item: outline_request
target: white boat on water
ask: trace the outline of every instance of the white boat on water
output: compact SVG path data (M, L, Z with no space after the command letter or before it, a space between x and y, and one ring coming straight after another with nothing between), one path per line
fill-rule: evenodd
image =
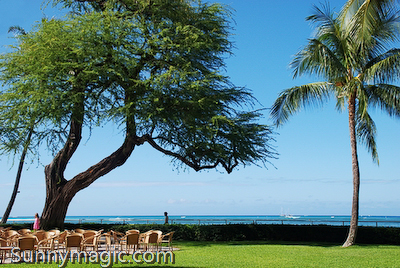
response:
M297 219L301 217L298 216L294 216L289 213L285 213L284 215L283 210L284 209L281 209L281 213L280 216L283 217L290 219Z
M288 215L285 215L285 218L293 219L297 219L301 217L298 216Z

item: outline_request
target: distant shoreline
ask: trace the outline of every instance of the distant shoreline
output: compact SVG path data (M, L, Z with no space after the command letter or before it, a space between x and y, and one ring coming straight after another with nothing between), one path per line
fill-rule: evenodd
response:
M202 225L225 224L283 224L306 225L320 225L347 226L350 222L350 216L336 215L169 215L169 222L172 224L198 224ZM64 223L90 223L113 224L164 224L164 215L128 216L114 216L67 216ZM400 227L400 216L368 216L359 216L359 226L386 227ZM30 223L35 219L32 216L28 217L19 216L21 217L9 217L7 224Z

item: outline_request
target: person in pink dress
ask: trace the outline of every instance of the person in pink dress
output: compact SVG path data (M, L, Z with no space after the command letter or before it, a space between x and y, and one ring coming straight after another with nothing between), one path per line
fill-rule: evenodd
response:
M35 230L39 230L40 228L40 221L38 213L36 213L35 216L34 224L33 225L33 229Z

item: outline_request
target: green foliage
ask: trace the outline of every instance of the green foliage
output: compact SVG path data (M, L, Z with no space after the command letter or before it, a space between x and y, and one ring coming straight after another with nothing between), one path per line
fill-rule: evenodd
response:
M322 225L317 226L297 225L275 225L253 224L230 224L226 225L173 225L168 228L177 232L174 235L175 239L180 239L190 241L274 241L297 242L313 242L334 243L338 244L342 243L348 228L343 226L339 227ZM360 227L357 239L357 243L370 244L385 244L400 245L399 228L369 227Z
M224 67L224 58L231 53L233 45L230 41L230 10L222 5L190 1L173 0L167 1L54 1L55 5L61 3L75 11L63 20L44 19L35 26L34 30L18 36L14 51L0 56L0 81L3 87L0 97L1 152L8 153L19 150L28 130L35 128L30 150L37 149L46 140L48 148L56 152L67 138L68 127L72 120L90 128L111 121L123 126L127 136L142 137L141 142L148 142L156 149L172 157L178 165L185 164L197 170L217 167L220 163L228 173L239 164L253 164L259 161L265 162L276 156L270 145L272 132L269 126L257 123L261 115L258 111L242 111L253 107L253 97L247 89L237 87L231 84L228 77L220 74Z
M118 231L124 234L127 230L136 229L141 232L145 232L149 230L161 230L164 234L175 230L174 237L174 241L185 241L212 242L253 241L286 242L306 243L326 243L341 244L347 231L347 226L309 225L286 225L276 224L272 225L264 224L236 224L214 225L176 224L106 224L88 223L74 224L67 223L63 226L67 230L81 229L100 230L107 232L111 230ZM357 243L364 244L375 244L400 245L400 228L392 227L359 227L357 239ZM26 228L31 228L31 224L1 224L0 226L6 227L10 226L16 230Z

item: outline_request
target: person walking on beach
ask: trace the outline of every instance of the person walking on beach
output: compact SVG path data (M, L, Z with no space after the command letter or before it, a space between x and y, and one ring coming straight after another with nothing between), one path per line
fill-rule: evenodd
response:
M166 212L164 212L165 220L164 224L168 224L169 222L168 213Z
M36 213L35 216L35 218L33 226L33 230L35 230L35 231L40 229L40 221L38 213Z

